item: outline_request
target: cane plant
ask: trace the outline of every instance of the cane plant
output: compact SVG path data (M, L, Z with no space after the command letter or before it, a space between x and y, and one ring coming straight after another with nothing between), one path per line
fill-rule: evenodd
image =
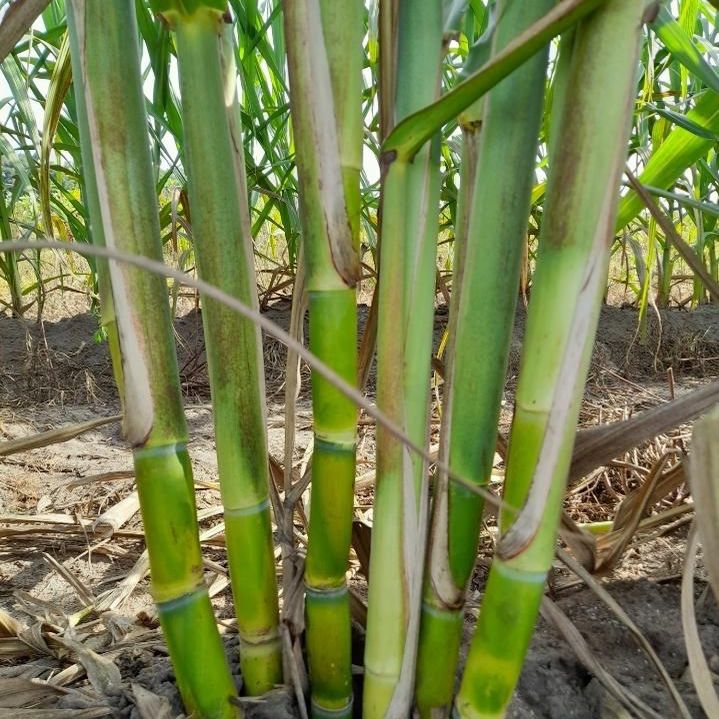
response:
M213 405L219 475L224 512L231 578L241 644L240 657L244 681L250 694L262 694L282 680L277 588L270 516L263 369L259 328L208 297L203 304L203 323ZM236 94L235 73L227 73L223 65L234 58L231 41L225 40L226 3L222 1L176 2L172 0L155 0L151 5L171 27L175 35L180 79L190 202L199 275L252 307L257 306L256 285L252 256L243 149Z
M418 444L427 442L429 386L410 380L429 375L433 304L432 279L434 268L427 256L427 226L435 221L439 178L435 146L423 152L426 169L398 165L388 177L384 192L381 262L386 268L380 282L379 307L392 307L396 315L380 313L377 338L378 402L398 425L407 428L409 436ZM378 426L377 437L377 484L374 509L373 552L370 565L373 582L370 587L365 665L365 712L368 717L383 716L389 711L396 692L402 707L408 705L412 684L412 664L406 658L414 655L419 622L417 602L420 593L427 507L427 460L411 455L394 435ZM436 57L431 44L427 54L431 60ZM409 225L420 223L412 232L405 228L405 222ZM410 257L402 258L409 247Z
M348 382L357 382L357 300L355 287L359 277L360 172L362 156L361 76L362 54L362 6L359 0L290 0L284 3L284 22L304 235L303 241L310 320L310 350ZM351 717L352 711L351 642L350 609L346 579L353 513L357 417L357 406L317 373L312 376L314 428L311 507L307 555L305 567L306 638L312 688L313 716ZM315 29L314 43L305 42Z
M312 373L313 443L308 531L304 566L306 639L311 716L343 719L360 714L353 690L352 616L347 576L353 513L358 407L350 388L365 380L368 362L358 366L357 305L363 215L372 201L363 192L363 150L379 147L377 346L377 450L361 712L366 719L450 716L487 719L505 716L524 661L552 560L582 395L615 232L636 221L644 202L631 191L620 200L620 179L631 144L643 133L656 139L654 152L636 173L656 196L705 208L704 199L680 197L675 190L686 170L702 161L711 175L719 117L719 80L691 38L700 10L683 2L678 21L650 0L544 0L446 3L441 0L383 0L366 8L360 0L141 0L67 0L74 93L69 99L82 151L83 192L93 243L159 260L163 257L156 188L170 175L189 187L186 217L199 277L250 308L258 309L252 239L270 222L283 226L291 265L302 255L309 306L309 351L344 382L343 388L318 370ZM132 446L158 613L186 710L203 719L242 715L203 577L191 470L165 283L137 269L111 261L96 264L103 316L112 345L128 440ZM269 493L264 381L259 328L211 295L201 297L230 577L239 634L243 691L258 696L289 680L299 694L304 687L299 654L282 656L280 636L298 629L280 622ZM499 539L463 675L458 677L465 593L473 573L491 470L530 210L541 226L498 519ZM437 472L429 475L430 385L437 246L442 211L452 218L454 246L449 331ZM661 125L631 133L643 23L647 21L678 64L675 82L682 97L702 93L685 115L661 107ZM66 120L59 105L69 82L59 48L50 111L43 130L40 196L45 225L53 223L52 141ZM460 164L455 208L442 208L442 161ZM149 50L153 92L145 102L139 36ZM167 133L178 143L183 169L164 167ZM658 81L652 71L641 77L644 103ZM533 190L539 153L547 190ZM178 63L179 99L170 84L174 57ZM3 256L0 272L17 277L10 256ZM364 87L364 76L377 78L378 89Z
M233 717L238 713L228 700L236 692L203 578L191 466L186 447L187 437L166 288L162 279L133 268L110 264L110 273L124 373L124 435L133 448L135 471L151 568L152 590L186 709L206 717ZM135 18L131 4L122 0L71 0L67 6L75 81L86 121L80 125L86 165L94 166L97 202L90 205L92 226L101 228L107 247L162 260L162 252L142 90Z
M69 34L66 34L58 56L50 86L42 140L42 151L39 175L40 203L48 237L53 237L50 178L50 139L54 134L59 117L63 95L72 77L72 68L70 55ZM105 246L105 240L98 194L95 168L92 157L86 102L83 83L75 83L75 94L77 101L75 105L80 143L84 148L85 164L81 164L84 194L88 217L86 221L90 242L99 246ZM109 265L106 260L98 258L94 263L97 281L100 316L100 325L107 338L114 378L123 411L125 394L119 333L114 306ZM95 218L90 229L90 218Z
M493 89L486 97L459 116L463 137L461 196L455 243L454 286L451 309L449 358L446 367L441 451L450 468L486 487L492 470L496 442L495 431L498 422L519 280L520 261L527 226L547 66L546 48ZM462 633L464 592L474 567L483 505L482 497L465 486L449 482L446 473L440 473L433 496L432 528L428 550L417 675L417 703L422 716L432 716L436 710L451 705ZM490 38L495 53L550 9L552 1L536 0L521 7L512 1L496 3L497 21ZM491 362L476 348L491 348L494 356ZM475 311L480 305L488 308L482 313Z
M605 283L614 228L620 180L625 161L635 86L635 71L642 21L649 6L646 0L608 0L565 38L572 44L564 87L556 109L556 140L551 146L549 185L533 292L528 315L509 446L504 494L507 507L500 514L500 536L456 704L459 717L503 717L515 686L532 633L551 562L580 404Z

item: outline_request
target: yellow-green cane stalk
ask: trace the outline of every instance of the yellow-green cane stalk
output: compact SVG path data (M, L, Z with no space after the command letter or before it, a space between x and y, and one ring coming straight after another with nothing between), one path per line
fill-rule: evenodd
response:
M291 106L299 181L306 278L310 317L310 350L350 383L357 382L357 346L356 285L359 275L358 258L362 137L361 92L363 9L360 0L292 0L284 3L284 21L291 95ZM357 406L317 373L312 374L314 441L309 539L305 569L307 645L312 693L312 716L350 717L352 713L351 639L349 598L346 581L353 512Z
M542 108L548 52L546 48L496 86L482 101L460 117L465 136L462 188L466 192L455 256L455 274L448 374L446 379L441 451L451 469L485 487L491 474L496 441L496 433L510 344L523 245L525 241ZM440 472L433 498L431 537L426 571L417 674L416 701L422 717L448 708L452 702L462 629L465 589L475 564L483 504L481 496L456 483L449 483L445 474ZM493 35L493 54L551 9L554 0L534 0L522 4L501 0L496 9L498 20Z
M187 431L182 404L166 286L162 279L129 266L110 263L110 276L115 302L124 375L125 435L134 448L135 471L151 568L152 591L177 678L177 682L188 713L209 719L239 716L229 700L235 690L203 580L192 474L186 447ZM87 122L79 127L89 135L83 141L85 167L94 165L98 203L89 208L101 216L92 218L93 227L102 227L107 247L162 260L160 233L148 139L133 3L122 0L72 0L67 4L75 82L83 85L78 97L84 103Z
M224 513L230 574L240 639L240 660L245 689L250 695L262 694L282 681L282 663L279 637L277 587L268 494L268 464L264 396L264 378L259 330L254 324L207 297L203 303L203 322L214 417L219 476ZM242 140L237 123L235 87L228 87L222 61L226 3L218 0L155 0L152 4L175 32L184 124L185 148L195 253L199 276L253 307L257 302L250 232L241 164Z
M529 308L509 451L504 497L507 506L522 508L517 514L501 513L499 542L455 706L457 716L467 719L503 717L517 681L534 627L546 576L554 554L556 533L591 347L607 273L610 244L614 229L621 173L625 160L635 86L635 75L642 21L647 4L646 0L610 0L577 26L569 75L560 112L557 140L553 147L546 207L532 297Z
M425 446L428 438L429 380L432 341L439 190L438 137L411 157L397 159L395 152L383 156L384 173L379 290L380 313L377 338L378 358L378 406L405 430L415 444ZM371 559L364 683L364 716L368 719L408 715L412 700L427 516L427 466L423 459L409 453L392 434L377 426L377 474ZM442 2L431 0L410 3L403 1L385 4L384 12L397 13L397 49L383 48L383 58L396 57L395 85L394 114L397 121L434 101L438 95L442 50Z

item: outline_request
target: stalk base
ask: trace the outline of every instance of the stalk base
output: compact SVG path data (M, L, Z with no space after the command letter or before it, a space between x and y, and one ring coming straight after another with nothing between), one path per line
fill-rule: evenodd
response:
M228 557L231 583L238 620L238 629L240 636L240 663L246 692L252 696L264 694L283 681L281 648L277 626L278 613L275 568L272 556L264 548L271 547L272 535L271 524L267 501L242 510L225 509L226 542L229 550ZM250 547L255 547L254 551L245 551Z
M483 719L491 717L504 717L521 672L527 649L532 637L539 608L544 592L544 572L521 571L510 566L496 557L493 563L484 597L501 598L501 601L483 602L478 623L472 642L459 693L455 705L455 715L460 719Z
M343 586L319 591L306 586L306 600L307 646L312 687L312 715L318 719L322 717L352 717L351 650L350 613L347 587Z
M418 651L415 697L421 719L430 719L434 717L447 716L454 692L456 675L462 632L463 612L459 610L440 609L424 602L422 607L421 632L422 639Z
M214 615L206 588L202 587L177 599L157 604L161 625L173 664L177 682L186 710L192 715L202 719L239 719L242 715L239 708L230 703L230 698L236 695L236 688L227 664L223 645L216 628Z

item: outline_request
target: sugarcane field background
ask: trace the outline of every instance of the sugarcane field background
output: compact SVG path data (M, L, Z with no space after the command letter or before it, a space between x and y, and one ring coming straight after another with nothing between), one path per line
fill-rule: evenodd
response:
M0 718L303 718L719 719L719 7L709 0L0 0Z

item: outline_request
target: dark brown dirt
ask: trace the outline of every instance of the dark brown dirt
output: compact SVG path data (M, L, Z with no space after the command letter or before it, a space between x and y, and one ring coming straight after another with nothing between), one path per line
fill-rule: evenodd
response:
M513 719L591 719L615 715L609 712L612 703L596 680L578 660L558 631L544 620L540 619L509 716ZM557 599L559 606L581 632L603 667L641 700L663 717L680 716L658 675L643 651L633 639L624 625L586 588ZM610 584L606 587L648 639L674 681L694 717L704 717L688 672L679 607L681 590L676 582L659 582L639 578ZM715 666L719 658L719 612L711 596L697 591L699 631L707 657Z
M97 598L117 586L138 558L143 545L138 538L116 537L109 541L47 528L36 533L14 534L5 530L29 526L31 516L49 513L92 520L130 493L133 480L108 478L106 472L129 471L131 463L117 425L104 426L68 442L0 459L0 515L23 514L29 518L25 526L0 521L0 608L32 626L34 619L18 590L46 603L66 616L84 606L76 590L43 558L42 551L52 556ZM105 344L95 341L97 320L87 312L41 325L0 317L0 439L11 439L116 412L118 405ZM667 370L671 368L678 393L719 376L719 307L704 306L693 312L674 310L649 315L646 340L636 335L636 310L604 307L581 419L585 425L615 420L668 398ZM668 668L695 717L702 717L688 673L680 618L678 577L684 550L684 527L630 550L623 563L604 583L640 627ZM605 718L613 716L607 695L554 628L541 619L511 711L513 719ZM623 625L586 589L555 589L554 598L584 636L603 667L663 717L678 716L656 674ZM195 480L206 483L216 479L211 411L205 405L209 396L199 313L193 310L175 321L179 363L187 402ZM111 654L126 687L134 681L169 700L172 716L181 711L172 672L156 629L151 629L152 641L136 643ZM623 494L638 483L629 471L614 469L598 480L598 486L569 505L578 522L611 518ZM277 458L282 458L284 351L274 339L265 338L270 450ZM700 633L712 667L719 668L719 614L700 577L697 583ZM0 678L29 673L45 679L74 661L71 655L16 660L0 659ZM146 579L118 610L135 627L154 615ZM508 426L525 317L521 307L517 316L502 424ZM298 443L295 460L299 465L311 438L307 375L305 371L297 417ZM233 611L228 589L221 589L213 599L218 617L228 624L227 647L236 667L236 642L231 623ZM200 527L209 531L218 521L219 494L214 488L198 490L198 506L209 514ZM258 717L293 717L291 700L280 691L270 703L252 708ZM105 701L116 717L137 717L137 707L129 689ZM205 576L210 584L223 578L224 548L207 545L205 555L212 563ZM369 429L361 440L360 474L372 468L373 436ZM664 448L653 443L631 459L647 469ZM483 591L489 541L478 566L475 589ZM290 322L285 307L274 307L267 314L285 329ZM446 324L446 313L439 307L435 335L438 342ZM122 527L130 533L141 528L136 514ZM468 638L475 619L471 611L466 622ZM684 443L686 433L662 441ZM78 698L73 695L55 706L69 706ZM371 492L360 496L359 505L368 504ZM88 685L80 679L73 684L84 691ZM102 480L78 483L101 473ZM360 308L363 325L367 308Z
M3 372L0 382L0 407L28 406L50 402L66 405L81 404L105 404L115 402L116 396L106 344L97 339L97 320L91 313L84 313L50 322L39 323L17 320L0 314L0 366ZM593 373L615 373L626 379L656 378L671 368L676 377L711 377L719 375L719 305L704 305L693 311L671 309L648 313L646 334L642 336L637 329L637 313L634 309L605 306L602 310L592 368ZM209 391L203 347L201 317L199 311L192 311L176 319L175 328L181 377L187 397L194 400L209 399ZM285 355L284 347L274 338L266 337L264 343L268 392L274 395L283 384ZM510 361L509 380L517 372L525 320L524 308L520 306L517 312ZM275 306L264 313L286 331L289 326L289 309L285 306ZM435 329L435 345L438 345L447 322L446 307L438 307ZM360 330L364 327L368 308L362 304L359 308ZM305 320L305 335L309 329Z

